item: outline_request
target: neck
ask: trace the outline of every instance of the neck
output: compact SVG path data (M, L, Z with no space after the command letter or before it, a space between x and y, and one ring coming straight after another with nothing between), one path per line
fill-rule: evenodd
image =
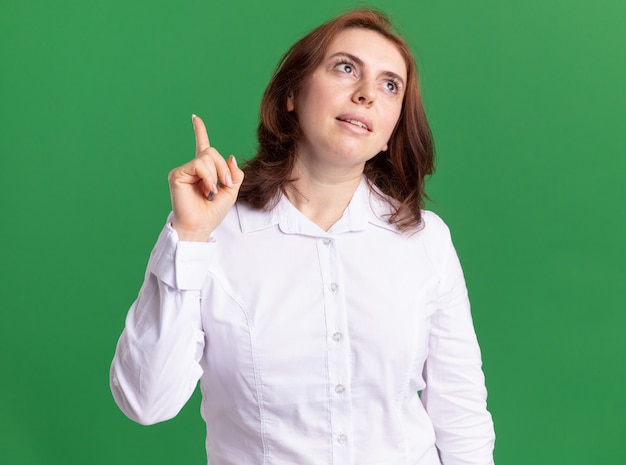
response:
M341 218L361 180L362 170L353 170L346 172L319 173L304 166L301 161L297 159L293 174L296 179L287 189L285 194L291 203L305 216L326 231Z

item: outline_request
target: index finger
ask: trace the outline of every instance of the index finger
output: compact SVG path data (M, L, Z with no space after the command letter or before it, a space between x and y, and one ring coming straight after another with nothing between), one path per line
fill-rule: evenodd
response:
M210 148L210 143L205 125L201 118L194 114L192 117L192 122L194 130L196 143L196 156L200 155L206 149Z

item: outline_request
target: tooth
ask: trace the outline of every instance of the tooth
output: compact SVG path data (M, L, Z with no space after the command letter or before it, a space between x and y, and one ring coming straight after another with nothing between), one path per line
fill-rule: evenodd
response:
M366 126L361 122L357 120L349 120L349 122L360 127L365 128Z

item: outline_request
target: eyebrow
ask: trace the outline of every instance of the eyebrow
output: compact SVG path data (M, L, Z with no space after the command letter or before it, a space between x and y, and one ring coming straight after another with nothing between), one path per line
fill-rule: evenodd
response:
M327 58L329 59L335 58L337 57L344 56L348 58L359 66L363 66L364 64L363 60L362 60L356 56L346 52L337 52ZM397 80L403 85L405 84L403 78L398 74L391 71L385 71L382 73L389 77Z

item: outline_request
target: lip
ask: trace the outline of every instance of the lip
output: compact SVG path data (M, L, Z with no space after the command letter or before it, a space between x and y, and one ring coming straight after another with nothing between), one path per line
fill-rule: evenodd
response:
M368 118L362 115L358 114L342 114L336 118L336 119L349 125L357 129L364 130L362 131L372 132L373 128L372 121ZM358 121L362 125L355 124L354 125L353 121ZM361 126L364 125L365 127Z

